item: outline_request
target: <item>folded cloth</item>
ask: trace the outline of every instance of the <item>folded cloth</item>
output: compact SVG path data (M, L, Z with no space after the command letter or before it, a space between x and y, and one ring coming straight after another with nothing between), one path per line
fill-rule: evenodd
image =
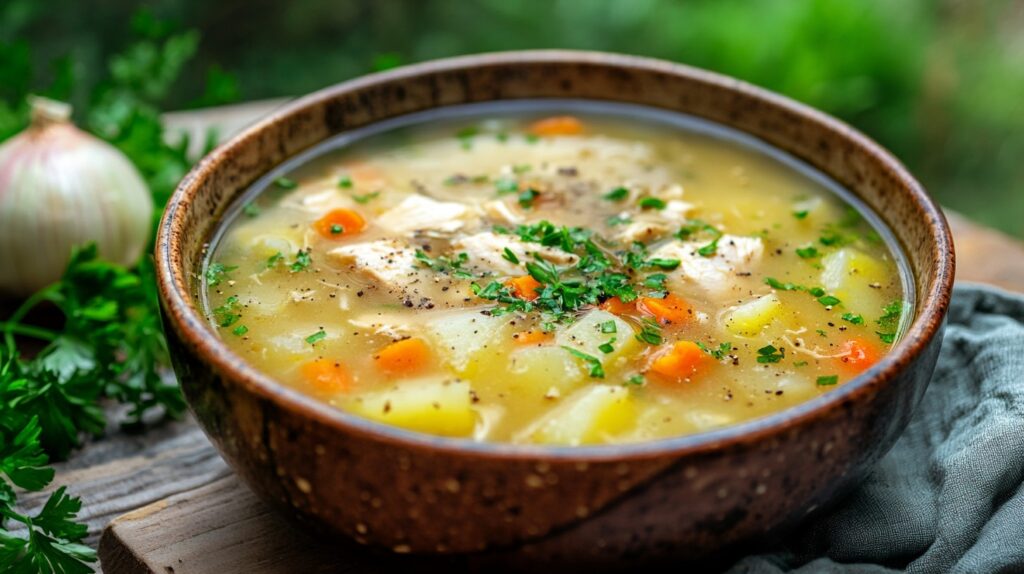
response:
M776 552L744 558L729 569L730 573L830 572L841 573L909 572L914 573L977 573L1024 572L1024 297L981 286L957 285L934 378L906 431L863 484L829 513L805 524Z

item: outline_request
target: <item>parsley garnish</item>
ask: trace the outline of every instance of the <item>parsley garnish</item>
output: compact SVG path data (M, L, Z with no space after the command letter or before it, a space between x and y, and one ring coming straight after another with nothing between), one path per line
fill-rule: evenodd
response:
M616 341L616 337L612 337L606 342L598 346L598 348L602 353L607 354L614 352L614 346L613 346Z
M829 295L818 297L817 301L821 304L828 307L832 307L839 304L841 300L833 296Z
M562 345L562 348L568 351L571 355L584 361L589 365L589 376L593 378L604 378L605 374L601 361L598 358L580 351L571 347Z
M864 319L861 315L852 313L845 313L842 315L842 319L856 325L860 325L864 324Z
M250 202L245 205L242 210L247 217L254 218L260 215L261 211L259 205L254 202Z
M798 210L800 211L795 211L793 212L793 216L798 219L804 219L808 216L809 212L808 210Z
M688 220L680 229L676 234L676 237L682 240L687 240L698 234L706 234L711 236L711 241L698 249L698 254L704 257L710 257L716 254L718 243L722 235L721 231L715 227L701 220Z
M509 248L505 246L503 254L503 258L512 263L518 265L520 261L517 255Z
M534 199L540 195L539 192L531 188L524 191L517 196L517 199L520 206L527 209L532 208Z
M774 278L767 277L764 282L774 289L784 291L799 291L806 292L815 297L823 297L827 294L824 289L820 287L809 287L796 284L789 282L781 282ZM836 302L839 302L837 298Z
M240 308L239 300L237 296L233 295L225 299L224 303L213 310L213 314L216 321L220 327L228 327L234 324L240 319L241 315L237 312Z
M802 258L807 259L818 257L819 253L817 249L813 246L809 246L802 248L798 248L795 250L797 255Z
M838 383L838 375L828 375L826 376L821 376L817 377L816 382L817 386L832 386Z
M353 195L351 196L353 200L360 204L365 204L371 201L376 198L380 195L380 191L376 191L362 195Z
M295 260L293 261L289 267L290 272L295 273L306 270L311 264L310 250L300 250L296 254Z
M626 386L643 386L646 382L645 378L641 375L637 374L630 377L623 383Z
M249 332L249 328L244 325L240 325L231 331L235 336L242 336Z
M207 268L205 276L207 287L214 287L218 285L223 281L231 279L228 275L229 273L238 269L238 266L227 266L221 263L210 263Z
M899 322L903 312L904 304L901 300L896 300L883 307L883 315L875 322L881 327L882 331L875 332L885 344L892 344L895 340Z
M449 274L456 278L467 279L473 278L473 274L461 267L468 262L468 254L464 252L460 252L453 258L441 256L435 258L431 257L421 250L417 250L414 257L428 268L436 272Z
M666 207L666 202L660 198L652 197L645 197L639 200L639 206L643 209L650 209L661 210Z
M806 366L809 364L808 361L804 360L802 361L798 361L793 363L793 367L794 367L798 368Z
M350 188L353 186L353 182L350 176L346 175L339 178L337 185L341 188Z
M280 252L276 252L276 253L272 255L267 259L266 264L266 268L270 269L276 266L278 263L284 259L284 255Z
M762 364L777 363L781 361L785 356L785 348L777 348L772 345L768 345L757 350L757 362Z
M709 347L703 343L698 341L696 344L699 348L717 360L721 360L727 356L732 350L732 346L730 342L724 342L714 349Z
M326 338L327 334L322 328L320 330L313 334L305 338L306 342L312 345Z
M339 224L332 224L330 228L330 233L335 235L338 234L343 234L345 230L343 226Z
M617 187L604 195L603 198L607 200L616 202L621 201L627 198L629 191L624 187Z
M298 183L289 178L285 177L280 177L274 180L274 185L281 189L288 190L294 189L298 187Z
M658 267L662 269L670 271L675 269L680 266L681 261L677 259L652 258L646 263L651 266Z
M495 181L495 187L499 196L518 192L519 187L518 183L514 178L502 177Z
M617 326L615 320L609 320L600 324L600 332L604 334L617 333Z
M652 345L659 345L663 342L663 338L661 334L661 328L658 323L649 319L643 319L641 331L635 335L635 338L640 341Z

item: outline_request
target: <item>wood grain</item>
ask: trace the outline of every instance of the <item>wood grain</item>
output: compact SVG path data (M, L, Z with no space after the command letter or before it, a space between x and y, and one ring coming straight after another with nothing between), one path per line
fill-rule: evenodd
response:
M320 546L271 512L235 477L191 419L155 427L144 435L131 435L114 429L103 439L88 444L69 461L57 464L57 481L44 493L20 493L23 510L34 511L43 505L49 492L63 484L84 501L80 516L90 528L87 543L94 546L99 539L102 569L110 574L138 573L181 574L213 574L291 572L379 572L381 564L364 550L348 545ZM1024 244L999 232L979 226L956 214L950 214L958 256L957 279L985 283L1024 293ZM208 110L173 113L166 117L171 137L187 132L194 142L202 141L208 128L216 128L221 136L228 136L281 105L283 99ZM13 308L12 303L0 301L0 317L6 317Z

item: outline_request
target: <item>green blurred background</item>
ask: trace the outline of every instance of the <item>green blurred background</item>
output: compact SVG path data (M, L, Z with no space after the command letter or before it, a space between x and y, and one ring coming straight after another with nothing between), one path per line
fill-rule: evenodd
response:
M196 30L165 50L188 52L197 43L195 57L182 63L181 80L153 90L163 109L198 107L239 100L297 95L379 68L464 53L543 47L605 50L665 58L726 73L785 94L843 118L880 141L906 162L942 203L985 223L1024 238L1024 1L854 0L673 1L669 0L349 0L170 0L165 2L4 0L0 5L0 97L12 101L34 85L59 85L54 91L81 105L106 75L117 75L117 61L109 58L129 45L133 17L143 5L154 17L134 26L136 34L159 36L167 30Z

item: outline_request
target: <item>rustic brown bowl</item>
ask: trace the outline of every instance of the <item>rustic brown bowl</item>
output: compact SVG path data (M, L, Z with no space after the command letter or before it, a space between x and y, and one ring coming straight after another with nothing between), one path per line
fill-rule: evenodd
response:
M941 211L898 161L872 141L833 118L785 98L726 77L668 62L602 53L543 51L472 56L432 62L356 79L301 98L219 147L188 174L170 201L160 227L156 251L160 294L175 368L196 418L233 468L260 495L329 536L338 534L401 553L461 553L512 548L517 557L565 558L605 565L623 557L698 557L744 540L761 539L799 521L854 485L895 442L923 394L935 365L953 280L954 256L950 233ZM199 277L205 247L226 209L252 182L288 158L339 133L404 114L472 102L541 98L575 98L633 103L686 113L739 129L805 161L843 184L883 218L907 253L918 303L910 329L890 354L859 378L790 410L713 432L639 444L572 448L527 447L431 437L380 425L341 412L284 386L234 355L211 329L198 305Z

